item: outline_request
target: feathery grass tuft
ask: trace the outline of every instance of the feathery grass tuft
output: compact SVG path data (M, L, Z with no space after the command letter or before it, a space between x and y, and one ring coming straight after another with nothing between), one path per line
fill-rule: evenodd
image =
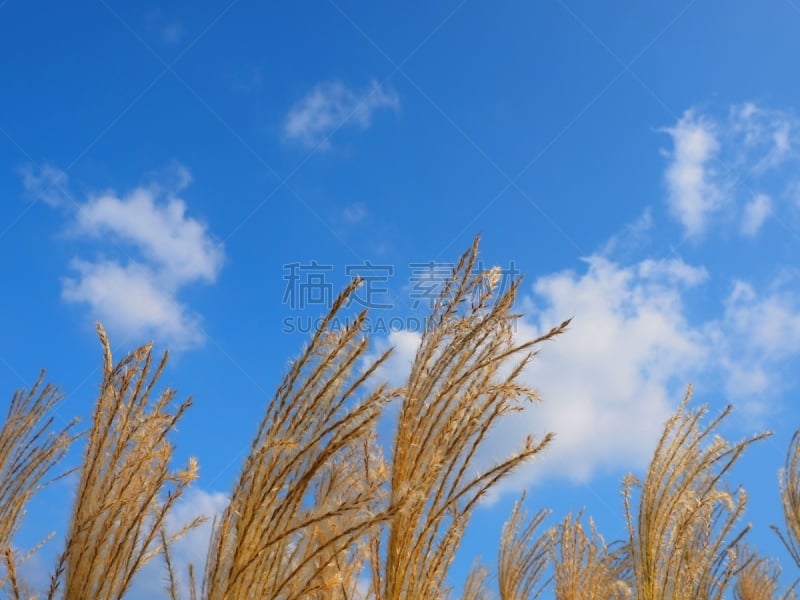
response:
M104 351L103 378L90 429L64 552L59 559L52 577L48 598L55 598L59 588L64 599L120 599L130 587L134 575L151 559L162 551L163 545L159 537L167 514L186 488L197 476L197 462L192 458L186 469L175 472L168 469L173 450L166 437L190 405L190 400L183 401L172 413L169 409L176 392L167 389L156 398L152 397L153 390L166 364L166 353L153 371L152 345L142 346L114 365L110 345L102 327L98 323L98 332ZM172 536L173 540L201 521L196 520Z
M643 484L628 476L623 489L633 570L636 582L636 598L640 600L672 599L701 600L721 599L733 580L737 566L736 546L750 526L734 534L734 527L744 512L746 497L743 488L733 493L723 482L724 476L749 445L769 435L765 433L738 443L728 442L715 433L717 429L730 412L730 407L704 428L699 422L708 410L704 407L692 412L688 410L691 387L677 410L667 422ZM641 488L637 514L632 508L632 489Z
M537 536L540 526L551 511L541 510L526 524L526 515L522 507L525 499L525 493L515 504L510 517L504 526L500 543L498 566L498 581L501 600L532 600L540 596L544 588L549 582L544 577L550 558L550 551L555 539L555 530L551 528Z
M465 583L462 595L462 600L490 600L491 596L487 588L488 570L481 564L479 560L476 560L469 572Z
M385 560L384 579L373 583L376 600L397 600L409 598L436 598L445 596L444 580L471 514L479 499L499 480L541 451L552 438L548 435L538 442L529 437L522 449L481 475L472 474L472 462L491 427L503 416L522 409L524 404L538 399L537 393L516 381L533 354L533 346L565 331L567 322L538 339L518 345L514 344L512 309L519 281L513 282L505 293L494 296L499 274L496 270L475 274L478 239L461 258L439 296L415 358L406 386L401 390L402 406L398 421L391 465L391 504L399 508L389 521L387 547L375 560Z
M782 593L779 581L781 570L776 561L766 558L762 558L743 545L739 550L740 561L741 565L738 570L736 584L733 590L734 600L794 600L793 586L787 591Z
M388 352L362 370L358 367L365 354L368 342L359 335L367 313L363 313L339 332L331 328L334 318L360 283L355 280L338 298L302 356L293 363L266 412L228 506L214 532L205 575L205 597L211 600L227 598L351 598L364 555L359 553L359 544L387 515L378 504L386 473L374 444L374 426L389 396L384 385L362 394L364 385L388 356Z
M629 557L627 546L620 546L614 549L608 546L597 530L593 521L589 518L589 533L583 525L581 513L575 519L570 513L558 527L554 543L550 547L555 573L555 596L560 600L580 600L588 598L594 599L623 600L632 597L628 558Z
M779 475L779 486L785 523L787 530L784 534L777 526L772 526L798 567L800 567L800 428L793 435L788 448L784 466Z
M16 574L17 565L25 559L27 555L20 555L12 549L12 539L19 527L25 512L25 506L35 492L42 487L45 476L64 455L73 439L69 433L76 421L72 421L57 433L51 431L54 418L51 413L61 398L59 391L51 385L43 385L44 373L42 373L30 391L20 390L14 394L5 421L0 429L0 551L3 555L2 563L6 573L0 569L0 590L6 583L10 585L9 596L15 598L21 597Z

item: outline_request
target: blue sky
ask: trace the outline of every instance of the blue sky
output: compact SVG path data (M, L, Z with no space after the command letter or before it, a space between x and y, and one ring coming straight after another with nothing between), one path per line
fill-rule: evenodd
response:
M492 563L500 525L522 488L532 509L548 505L560 516L586 506L609 539L622 534L621 476L644 467L664 420L694 381L696 402L736 408L725 433L738 439L766 427L776 434L749 452L732 479L748 486L754 543L793 570L768 526L781 520L776 483L788 439L799 424L797 363L800 356L800 85L793 71L800 58L800 4L791 0L713 2L702 0L653 3L613 1L379 3L328 1L265 5L247 0L199 3L126 3L106 0L70 4L0 0L0 273L6 284L1 296L0 377L2 395L32 383L41 367L67 393L58 416L88 415L98 383L101 354L93 323L104 322L118 355L149 339L175 351L164 381L196 401L174 439L179 457L198 456L202 474L186 511L219 506L232 483L264 407L305 334L286 330L324 312L324 302L300 304L289 264L305 265L335 291L355 268L379 267L375 318L412 316L420 264L453 262L480 232L484 263L522 271L520 336L533 335L573 316L571 332L545 348L525 378L542 392L544 403L500 427L483 460L509 451L526 432L556 431L557 438L547 455L506 482L491 505L479 510L454 573L454 585L477 553ZM65 527L68 481L33 502L20 543ZM399 379L416 342L415 332L375 332L375 347L398 346L388 377ZM58 549L52 541L40 562Z

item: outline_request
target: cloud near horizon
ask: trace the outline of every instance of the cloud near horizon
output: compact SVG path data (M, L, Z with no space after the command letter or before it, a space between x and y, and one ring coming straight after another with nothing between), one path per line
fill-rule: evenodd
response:
M675 259L644 259L627 266L596 253L585 260L585 270L559 272L536 278L527 296L520 296L522 317L518 320L516 335L519 342L537 337L568 317L574 317L568 333L542 347L520 379L541 393L543 401L498 424L477 458L481 471L517 449L529 433L541 438L549 430L557 435L549 449L500 484L492 495L519 491L540 481L555 478L584 483L603 473L644 469L665 422L685 393L689 383L696 382L700 397L717 382L749 426L782 411L766 402L780 392L783 366L800 355L800 303L785 282L777 281L761 294L749 283L735 280L711 317L698 321L690 315L691 294L700 293L710 277L706 269ZM404 384L420 340L419 332L397 331L377 341L373 356L393 345L396 351L377 375L396 387Z
M585 272L564 271L538 278L532 288L533 294L522 299L527 318L519 320L517 335L520 341L540 335L565 318L574 317L569 331L551 344L547 344L523 374L522 380L542 393L543 402L525 409L520 415L501 424L492 435L483 460L497 460L530 433L541 436L549 430L557 435L553 443L539 459L525 466L499 487L498 491L523 489L532 482L551 477L563 477L576 482L586 482L602 471L643 467L666 419L688 383L712 358L701 332L689 322L685 308L687 295L707 280L707 271L678 260L645 260L626 267L598 255L587 258Z

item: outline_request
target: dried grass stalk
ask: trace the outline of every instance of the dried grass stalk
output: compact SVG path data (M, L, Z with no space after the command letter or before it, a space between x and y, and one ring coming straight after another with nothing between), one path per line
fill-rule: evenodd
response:
M793 585L787 592L782 592L779 581L781 570L777 562L771 559L759 557L755 552L751 552L747 547L739 548L740 564L737 574L736 584L733 590L733 596L735 600L794 600Z
M20 597L19 584L16 575L16 567L25 557L12 550L12 539L19 527L24 515L26 505L34 493L44 485L43 479L53 467L65 454L71 442L70 431L76 421L71 422L57 434L51 430L54 419L51 412L62 396L57 389L49 384L43 386L44 374L42 372L30 391L20 390L13 395L5 421L0 429L0 550L3 554L4 573L0 569L0 590L7 582L11 587L7 594L15 598Z
M543 579L550 559L550 551L555 541L555 531L552 527L539 535L539 528L551 511L541 510L526 524L526 515L523 509L525 494L514 505L511 516L504 526L500 543L498 567L498 581L501 600L532 600L539 597L544 588L550 581Z
M779 474L779 486L786 529L785 533L773 525L772 529L776 532L798 567L800 567L800 428L793 435L788 448L784 467Z
M627 548L623 546L615 548L609 546L598 532L593 521L589 518L589 532L583 527L581 513L575 519L570 513L559 526L555 538L555 543L550 546L555 574L555 597L559 600L573 600L594 599L623 600L632 597Z
M723 477L750 444L769 435L765 433L739 443L729 443L715 432L730 411L730 407L704 428L699 422L708 410L704 407L692 412L686 409L692 392L691 387L674 415L666 424L643 484L628 475L623 489L637 599L648 600L679 598L689 600L721 599L732 581L736 571L736 546L750 526L734 534L734 527L744 511L746 496L741 488L735 494L723 482ZM632 508L632 491L634 487L641 489L637 513Z
M494 296L499 270L475 274L478 239L464 255L438 298L403 392L393 451L391 479L392 506L400 508L389 522L385 553L380 547L380 540L373 540L374 561L384 561L383 580L373 582L373 591L378 600L425 599L445 596L444 580L475 504L497 481L542 450L551 438L550 434L538 442L529 437L522 450L482 474L474 475L472 461L492 425L505 415L522 409L523 402L537 400L536 393L516 380L531 357L534 344L554 337L566 329L567 322L536 340L517 346L513 340L513 304L519 281L514 282L504 294Z
M103 329L98 324L98 333L105 352L103 378L90 429L64 552L60 557L51 580L49 598L54 598L59 588L63 588L62 597L69 600L122 598L138 569L163 550L159 535L169 511L187 487L197 476L197 463L192 458L185 470L174 472L169 469L173 449L166 437L190 405L187 399L171 413L169 409L176 392L166 389L157 398L152 397L153 390L166 364L166 353L153 371L151 345L142 346L116 364L112 362L110 345ZM195 520L173 535L173 540L202 520Z
M227 508L215 529L207 562L204 588L207 599L268 598L351 598L363 563L360 542L387 514L378 504L385 484L385 472L373 441L375 423L389 397L385 386L379 386L360 398L365 383L388 356L388 352L362 370L358 369L367 349L367 341L359 335L367 314L362 313L340 332L331 329L332 321L359 284L356 280L339 297L302 356L292 365L265 414Z
M465 583L462 595L462 600L490 600L492 597L487 586L488 573L487 569L476 560L469 572Z

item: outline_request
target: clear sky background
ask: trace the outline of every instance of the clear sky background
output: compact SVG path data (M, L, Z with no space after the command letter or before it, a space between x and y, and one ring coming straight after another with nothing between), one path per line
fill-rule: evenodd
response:
M780 557L789 576L798 574L768 526L781 521L776 478L791 434L800 424L798 362L800 355L800 79L800 3L793 0L672 1L406 2L301 1L292 3L226 2L128 3L110 0L70 3L0 0L0 394L31 385L41 367L66 393L58 417L90 416L102 357L93 322L104 322L118 356L147 340L174 351L164 381L196 401L173 439L180 459L196 454L202 473L181 514L222 507L264 409L288 364L306 338L301 325L325 312L325 295L301 299L300 282L323 281L318 291L337 290L358 267L375 266L374 318L418 316L419 265L452 263L480 232L484 263L522 272L519 334L529 337L573 316L570 332L545 348L524 378L542 392L543 403L500 427L481 458L486 462L515 448L528 432L558 434L545 456L513 476L477 514L452 575L457 588L476 554L493 563L501 525L521 490L528 489L528 508L551 507L558 518L584 507L610 540L623 534L620 478L645 466L664 422L693 381L696 403L708 403L715 414L730 402L735 412L724 433L737 440L767 428L776 434L750 450L730 481L747 486L752 540L764 553ZM63 535L72 481L64 480L33 501L18 543L30 546L51 529ZM385 375L400 381L418 332L375 330L375 350L393 344L399 350ZM56 538L25 567L37 579L60 546ZM130 597L146 597L161 585L156 567ZM178 549L197 562L205 530Z

